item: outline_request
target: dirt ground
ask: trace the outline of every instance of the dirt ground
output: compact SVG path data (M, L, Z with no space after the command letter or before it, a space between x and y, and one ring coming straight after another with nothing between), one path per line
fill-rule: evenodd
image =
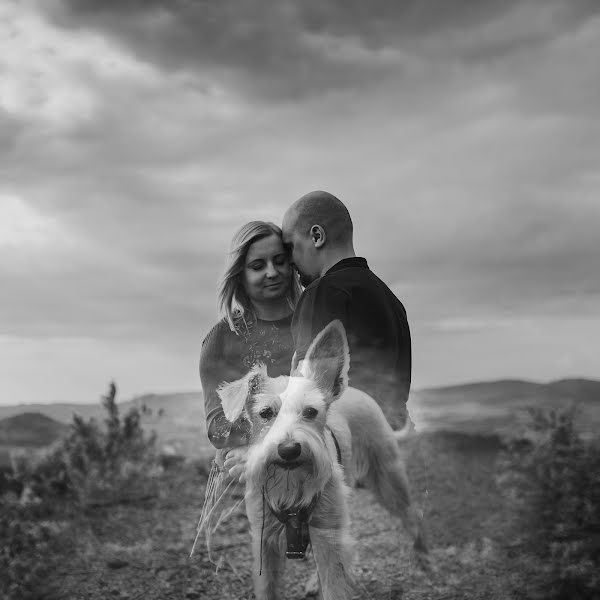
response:
M423 573L416 564L408 538L401 526L376 504L367 490L355 489L351 499L352 531L357 543L356 569L358 585L354 598L409 600L485 598L491 600L518 597L514 575L515 558L511 557L509 540L502 539L502 501L495 482L494 468L498 453L498 443L494 440L445 434L419 436L405 448L407 467L417 505L423 509L427 523L435 569L434 573ZM226 546L229 563L217 572L208 558L205 546L200 544L192 558L190 554L203 501L206 478L193 463L185 463L166 471L159 497L132 504L89 509L72 521L73 543L48 583L58 589L57 597L67 600L105 600L109 598L128 600L252 599L250 539L247 520L243 512L233 515L224 528L218 543ZM290 600L304 598L304 583L315 566L309 561L288 561L286 598Z

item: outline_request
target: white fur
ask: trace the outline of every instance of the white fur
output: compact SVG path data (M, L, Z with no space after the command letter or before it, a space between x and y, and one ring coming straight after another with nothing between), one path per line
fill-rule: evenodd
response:
M253 540L255 594L258 600L279 600L282 596L282 577L285 566L285 529L272 512L309 505L316 495L320 494L309 521L309 530L323 600L343 600L350 597L352 586L352 565L353 545L349 532L348 498L350 485L358 481L371 489L380 503L402 519L418 550L426 554L427 548L421 519L411 502L407 478L395 435L376 402L368 395L347 385L349 357L345 333L340 321L333 321L313 341L300 368L303 377L269 379L264 368L254 369L245 379L222 387L220 394L228 403L228 413L240 416L243 411L252 423L252 441L248 450L246 466L246 504ZM291 444L299 454L287 461L280 452ZM332 431L341 449L343 468L338 462Z

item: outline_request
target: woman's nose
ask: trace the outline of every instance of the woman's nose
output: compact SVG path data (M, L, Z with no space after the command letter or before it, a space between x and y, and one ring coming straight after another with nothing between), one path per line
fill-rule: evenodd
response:
M267 277L273 277L277 276L278 273L273 263L269 263L266 268L266 273Z

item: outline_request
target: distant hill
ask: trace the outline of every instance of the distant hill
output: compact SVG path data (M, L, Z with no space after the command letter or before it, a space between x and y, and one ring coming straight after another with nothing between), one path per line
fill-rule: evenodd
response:
M68 426L53 419L43 414L26 412L0 420L0 446L41 447L49 445L66 434L69 428Z
M155 414L162 408L163 412L179 418L186 419L180 415L189 415L204 414L202 396L201 392L183 392L185 393L161 394L149 394L140 396L124 402L118 402L119 411L124 414L133 406L141 409L144 405ZM105 415L105 410L100 401L93 404L66 404L61 403L53 404L26 404L6 406L0 406L0 419L27 412L43 414L57 421L64 423L71 423L74 413L86 419L92 418L103 419Z
M600 381L581 379L565 379L547 383L540 383L518 380L503 380L424 389L412 391L408 406L419 431L444 430L475 434L506 433L515 432L522 426L528 407L559 409L576 404L579 410L577 422L582 432L592 435L600 429Z
M124 415L133 407L139 408L142 418L142 425L147 432L155 431L162 447L174 452L192 456L212 451L206 435L202 392L184 392L171 394L146 394L118 404L120 414ZM93 417L102 423L106 416L106 411L100 402L94 404L39 404L0 406L0 420L27 413L37 413L58 422L66 427L76 414L87 420ZM0 446L17 446L18 444L4 444L0 441ZM36 432L30 432L33 437Z
M35 412L24 412L0 420L0 470L4 469L11 465L11 455L15 450L30 452L49 445L64 436L69 429L68 425L57 421L43 414Z
M419 431L445 431L479 435L502 434L519 431L528 407L562 408L574 402L579 406L578 424L582 432L592 435L600 431L600 381L581 379L564 379L548 383L541 383L519 380L505 380L469 383L460 385L412 390L409 401L409 409ZM142 424L147 431L156 431L160 444L171 451L191 456L214 452L206 437L203 399L201 391L169 394L148 394L117 404L122 415L134 406L141 410ZM0 406L0 419L28 413L37 413L64 425L71 423L74 413L86 419L93 417L101 421L105 418L105 410L99 402L95 404L44 404L9 406ZM42 426L39 440L49 439ZM31 431L22 435L31 439L39 434Z

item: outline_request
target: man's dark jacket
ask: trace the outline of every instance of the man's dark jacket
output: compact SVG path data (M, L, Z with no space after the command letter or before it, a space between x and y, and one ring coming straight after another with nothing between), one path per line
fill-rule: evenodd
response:
M305 289L296 308L292 323L292 332L296 354L295 363L303 359L313 339L330 321L340 319L346 330L350 353L349 385L366 392L378 402L393 428L402 428L406 419L406 408L411 378L411 337L404 306L387 286L369 268L365 258L354 257L341 260Z

